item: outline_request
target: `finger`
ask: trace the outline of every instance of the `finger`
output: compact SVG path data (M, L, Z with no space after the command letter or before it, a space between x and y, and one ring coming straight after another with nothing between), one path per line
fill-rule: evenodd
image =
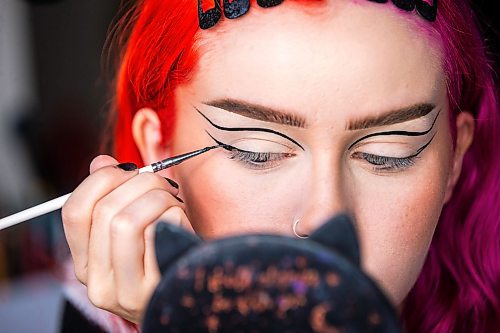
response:
M156 277L156 273L159 272L156 256L155 247L155 223L148 226L145 232L145 247L144 264L145 280L154 282ZM190 232L195 233L190 222L181 206L172 206L161 215L158 219L160 223L171 223L177 226L184 228Z
M144 194L117 214L113 219L111 225L111 236L112 262L117 290L123 290L130 293L132 289L142 285L144 276L145 236L145 230L147 226L155 222L161 215L165 211L177 203L177 201L171 194L164 190L154 189Z
M165 212L160 218L162 221L166 221L167 222L172 223L194 234L195 232L188 218L185 213L184 209L184 205L178 205L180 206L170 208L170 209Z
M110 233L111 223L119 213L142 196L153 189L159 189L176 194L178 193L178 189L172 186L171 183L164 178L156 174L146 172L135 176L119 186L103 198L96 204L92 218L92 227L90 236L89 253L89 265L88 269L93 278L98 280L107 276L113 268L113 264ZM138 211L144 210L146 208L134 205ZM172 196L168 197L172 200ZM141 265L141 272L143 267Z
M137 174L137 175L113 190L113 191L102 200L102 204L106 205L111 202L115 205L122 203L126 205L133 201L138 197L154 188L162 189L170 193L175 196L177 196L179 192L179 188L177 184L170 179L166 178L154 173L148 172ZM124 205L118 209L123 209Z
M92 216L94 208L97 202L107 194L124 182L133 177L138 172L127 172L114 167L107 166L97 170L83 181L75 190L62 208L63 227L75 265L75 272L79 280L85 283L87 268L88 248L91 230Z
M92 161L90 165L89 170L90 174L101 168L108 166L115 165L119 163L117 160L112 157L108 155L100 155L95 158Z

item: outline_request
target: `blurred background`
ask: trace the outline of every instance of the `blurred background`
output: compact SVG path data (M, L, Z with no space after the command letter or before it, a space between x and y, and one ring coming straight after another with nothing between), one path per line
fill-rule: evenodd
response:
M105 75L102 66L102 53L109 28L116 19L120 0L0 0L0 218L71 191L88 175L88 164L97 153L111 153L101 146L111 98L110 77ZM69 253L62 229L59 211L0 232L0 332L58 332L62 305L62 290L57 269ZM483 32L498 74L500 60L500 12L495 0L473 0L473 5L481 19Z
M44 0L0 0L0 213L1 217L69 192L86 177L91 159L100 152L102 132L106 124L110 84L101 69L101 55L109 27L118 11L119 0ZM0 232L0 332L58 332L62 306L62 293L57 269L69 253L60 222L60 213L56 212Z

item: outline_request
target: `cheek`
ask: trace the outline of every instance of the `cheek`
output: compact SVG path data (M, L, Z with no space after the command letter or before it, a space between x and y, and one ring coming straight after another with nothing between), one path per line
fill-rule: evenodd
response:
M376 211L360 209L358 221L363 262L363 266L367 272L373 276L386 290L397 305L406 294L418 275L426 255L439 215L441 208L439 195L429 195L429 190L414 189L410 192L400 191L396 192L401 196L396 198L389 195L374 197L370 203L371 207L381 207Z
M443 206L444 196L448 175L448 157L445 152L431 152L413 173L398 180L386 180L380 179L380 185L376 181L364 182L363 193L356 202L356 215L360 237L363 262L363 267L386 291L395 304L400 304L413 285L420 272L428 251L429 246Z
M198 167L186 165L179 169L179 178L183 180L181 186L183 197L186 203L188 217L197 233L206 238L219 237L245 233L290 234L293 221L297 213L294 207L299 207L302 200L302 183L290 180L290 176L287 172L273 173L258 173L245 169L226 157L215 156L211 160Z

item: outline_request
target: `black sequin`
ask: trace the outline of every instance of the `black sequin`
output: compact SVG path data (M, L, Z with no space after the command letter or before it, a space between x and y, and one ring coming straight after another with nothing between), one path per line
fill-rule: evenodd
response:
M205 12L203 11L202 4L202 0L198 0L198 9L199 25L201 29L208 29L214 26L220 19L222 15L222 11L220 5L219 0L214 0L214 3L215 7L210 9Z
M250 0L233 0L230 4L229 0L225 0L223 1L224 11L224 16L230 19L234 19L239 17L245 14L249 11L250 5Z

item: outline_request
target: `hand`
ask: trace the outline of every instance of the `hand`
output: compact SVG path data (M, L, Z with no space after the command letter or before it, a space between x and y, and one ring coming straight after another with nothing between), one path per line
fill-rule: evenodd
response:
M193 230L184 212L184 204L177 199L178 189L171 182L157 174L149 173L138 174L138 170L126 171L116 166L118 162L111 157L102 155L95 158L91 163L90 174L74 191L62 209L62 216L64 229L74 263L76 278L87 286L88 296L91 302L96 306L114 313L132 322L139 323L149 299L160 279L160 273L157 265L154 248L154 223L161 219Z

